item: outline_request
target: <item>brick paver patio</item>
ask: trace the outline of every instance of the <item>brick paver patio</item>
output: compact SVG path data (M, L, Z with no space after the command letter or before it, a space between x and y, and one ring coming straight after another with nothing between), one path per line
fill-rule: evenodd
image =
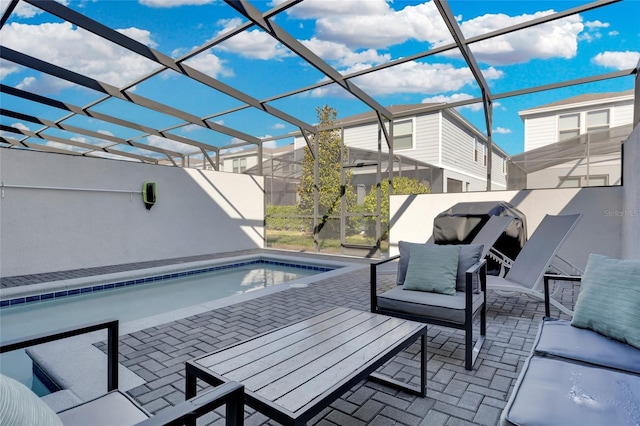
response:
M428 336L428 389L426 398L421 398L368 381L363 381L342 396L309 423L313 425L457 425L472 424L495 425L521 367L530 350L540 321L544 314L544 304L525 296L501 297L490 292L488 299L487 338L472 372L463 368L464 333L460 331L430 325ZM369 268L324 280L302 288L293 288L129 334L120 338L120 362L148 382L128 392L145 408L153 413L184 400L184 362L193 358L266 331L291 323L337 306L369 310ZM383 372L403 380L417 383L419 362L418 346L414 345L387 364ZM276 423L247 407L245 411L246 425L271 425ZM225 424L219 411L202 417L198 424ZM562 302L572 306L576 291L569 285L561 291ZM394 276L381 276L382 287L393 285ZM552 315L559 316L558 311L552 308Z

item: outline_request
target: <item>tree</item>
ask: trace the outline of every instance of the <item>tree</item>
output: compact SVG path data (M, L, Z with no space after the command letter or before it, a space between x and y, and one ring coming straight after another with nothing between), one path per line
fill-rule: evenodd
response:
M392 182L394 195L424 194L431 193L430 188L416 179L403 176L393 178ZM387 229L389 222L389 197L388 195L389 179L385 178L381 183L381 222L383 229ZM377 205L377 193L376 188L374 185L364 199L363 202L366 212L375 214ZM375 217L369 218L370 224L375 225Z
M329 221L330 216L340 215L341 197L344 190L346 206L348 210L355 202L356 197L351 185L352 173L349 169L345 171L345 186L341 186L342 155L346 150L338 129L320 131L314 136L317 138L319 167L318 180L319 200L318 207L320 219L318 229L331 234L339 233L339 220ZM305 147L305 152L302 164L302 175L297 190L299 198L298 206L302 214L314 214L314 157L308 147ZM335 122L338 113L335 109L326 105L316 108L320 128L332 126ZM310 145L315 146L313 138Z

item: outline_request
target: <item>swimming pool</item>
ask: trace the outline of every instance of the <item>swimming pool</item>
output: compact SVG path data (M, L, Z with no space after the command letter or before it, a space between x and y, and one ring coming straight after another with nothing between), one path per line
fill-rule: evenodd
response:
M153 325L148 319L154 319L155 323L166 322L223 305L258 296L269 290L277 291L294 286L304 285L318 279L322 274L346 266L339 263L334 264L318 263L274 257L253 256L205 265L195 269L186 269L170 271L165 268L156 274L148 275L137 273L135 277L121 278L114 282L102 279L80 286L77 282L61 284L56 287L46 286L46 292L4 299L0 313L0 334L4 340L40 333L93 321L115 318L120 319L122 334L133 331L132 326L139 329ZM23 353L2 355L0 370L30 386L40 395L48 391L32 378L30 359Z

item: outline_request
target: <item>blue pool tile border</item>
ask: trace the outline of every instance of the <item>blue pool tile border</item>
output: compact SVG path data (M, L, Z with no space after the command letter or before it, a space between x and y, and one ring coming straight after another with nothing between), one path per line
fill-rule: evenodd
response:
M316 271L320 273L334 270L337 267L331 267L271 260L267 259L255 259L235 263L218 265L194 270L178 272L169 274L164 273L160 275L110 283L52 292L42 294L23 297L19 297L0 301L0 309L52 299L109 290L122 287L188 276L251 265L265 264L266 265L283 266Z

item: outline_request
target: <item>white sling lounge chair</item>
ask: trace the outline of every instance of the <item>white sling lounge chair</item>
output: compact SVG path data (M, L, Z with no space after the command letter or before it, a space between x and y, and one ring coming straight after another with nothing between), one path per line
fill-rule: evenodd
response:
M581 214L546 216L528 240L504 277L487 275L487 290L493 290L499 292L511 292L527 294L544 301L544 294L541 288L543 278L559 249L580 218ZM573 312L554 299L550 299L550 303L567 315L573 316Z

